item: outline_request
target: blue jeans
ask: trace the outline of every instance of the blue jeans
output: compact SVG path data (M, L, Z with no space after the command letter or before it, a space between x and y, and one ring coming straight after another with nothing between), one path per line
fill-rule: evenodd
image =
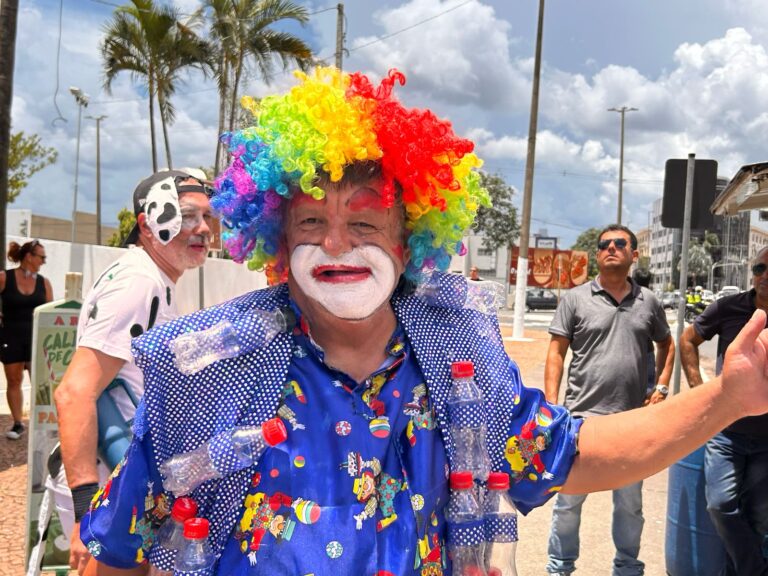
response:
M768 563L761 550L763 540L768 532L768 438L759 439L733 432L722 432L707 442L705 454L705 488L708 512L725 546L728 556L728 565L723 574L728 576L735 575L759 575L768 574Z
M644 563L638 560L641 536L644 522L642 511L642 481L613 491L613 507L612 534L616 552L613 565L613 576L638 576L644 574ZM569 573L575 570L575 562L579 555L579 530L582 506L588 495L573 495L557 494L553 510L553 516L548 546L549 561L546 567L547 573Z

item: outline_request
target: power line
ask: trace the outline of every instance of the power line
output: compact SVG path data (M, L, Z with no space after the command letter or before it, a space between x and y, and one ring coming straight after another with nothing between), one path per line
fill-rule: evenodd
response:
M386 35L378 37L367 43L348 50L350 52L356 51L367 47L371 45L385 40L417 27L425 23L433 20L458 9L475 0L467 0L451 8L445 10L430 17Z

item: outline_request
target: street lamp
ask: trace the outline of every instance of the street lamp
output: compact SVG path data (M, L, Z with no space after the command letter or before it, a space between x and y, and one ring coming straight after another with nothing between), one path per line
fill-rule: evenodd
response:
M96 120L96 241L97 245L101 245L101 193L100 184L101 180L100 175L100 121L108 117L105 115L93 116L88 116L86 118Z
M620 148L619 180L618 183L618 195L617 224L621 224L622 218L623 179L624 148L625 112L638 111L638 108L623 106L620 108L609 108L608 111L612 111L620 113L621 117Z
M89 96L80 89L76 87L70 87L69 90L74 97L78 105L78 125L76 151L76 161L74 187L74 194L72 218L71 231L71 243L75 244L77 203L79 167L80 133L81 129L82 109L88 105L89 100Z

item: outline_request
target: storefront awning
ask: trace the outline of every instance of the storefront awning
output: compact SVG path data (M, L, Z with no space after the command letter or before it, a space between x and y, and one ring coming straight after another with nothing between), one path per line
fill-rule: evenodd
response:
M743 166L729 182L726 187L716 198L711 207L713 213L719 215L734 215L741 211L764 209L768 209L768 162L762 162Z

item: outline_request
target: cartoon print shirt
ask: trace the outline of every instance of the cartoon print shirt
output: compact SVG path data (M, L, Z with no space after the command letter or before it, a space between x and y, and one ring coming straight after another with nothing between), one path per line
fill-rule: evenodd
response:
M278 413L289 429L288 441L266 452L258 464L245 500L239 506L238 520L218 562L216 573L231 575L296 574L449 575L451 567L447 556L444 508L449 496L445 449L424 380L407 340L398 329L389 343L387 360L368 380L360 385L324 364L322 351L313 344L306 332L294 333L293 354ZM168 513L169 503L153 460L149 435L129 449L127 465L119 468L92 504L92 510L81 525L81 537L98 561L125 569L146 558L159 558L153 546L157 527ZM567 426L548 427L547 406L542 404L531 421L517 422L507 442L505 458L512 470L513 498L516 491L528 494L526 501L536 505L542 503L558 489L553 479L565 477L575 446L573 435L579 427L569 420ZM549 451L546 466L539 453Z
M175 285L166 274L162 272L142 248L133 248L107 267L97 279L83 303L77 329L78 346L87 347L126 361L116 376L126 381L136 400L143 396L143 377L140 369L135 366L131 350L131 339L142 334L155 325L164 323L178 316L175 294ZM110 392L124 417L130 419L135 411L134 404L121 388Z

